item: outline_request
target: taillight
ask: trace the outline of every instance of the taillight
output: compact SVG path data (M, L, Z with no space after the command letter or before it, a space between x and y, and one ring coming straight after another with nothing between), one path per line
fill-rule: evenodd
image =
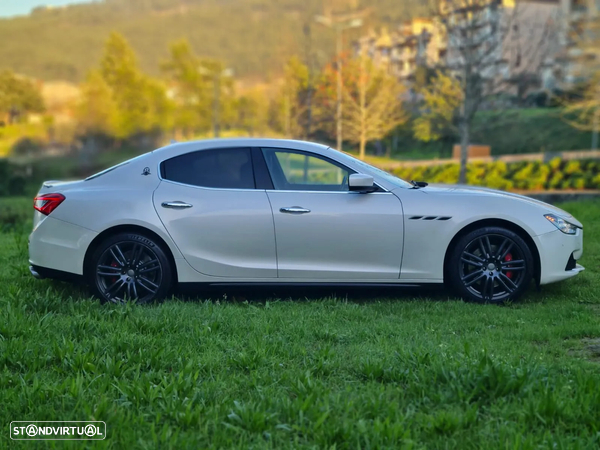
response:
M34 197L34 209L40 212L45 215L49 215L51 213L65 200L65 196L61 194L55 193L47 194Z

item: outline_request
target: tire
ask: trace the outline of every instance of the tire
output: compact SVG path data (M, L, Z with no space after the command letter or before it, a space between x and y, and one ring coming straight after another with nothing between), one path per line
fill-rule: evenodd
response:
M517 300L528 288L533 277L534 265L532 253L525 241L517 234L509 230L499 227L485 227L471 232L460 238L452 250L448 263L447 271L449 278L450 284L454 289L465 301L481 303L493 303L497 304Z
M151 238L135 233L121 233L109 237L98 246L92 255L88 278L93 293L104 302L123 303L133 301L142 304L154 302L165 298L170 292L173 282L173 269L166 254L161 245Z

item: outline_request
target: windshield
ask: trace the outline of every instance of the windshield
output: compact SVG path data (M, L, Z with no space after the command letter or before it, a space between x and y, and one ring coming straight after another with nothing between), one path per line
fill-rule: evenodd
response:
M345 158L352 161L356 165L366 169L370 172L382 178L391 183L400 187L407 188L411 188L414 186L409 183L385 171L364 162L344 152L338 152Z

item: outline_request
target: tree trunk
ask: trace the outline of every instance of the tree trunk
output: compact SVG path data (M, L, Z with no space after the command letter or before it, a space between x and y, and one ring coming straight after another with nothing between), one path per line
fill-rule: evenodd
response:
M362 161L363 160L365 159L365 155L366 139L364 135L365 134L361 134L360 143L360 148L359 157Z
M466 184L467 165L468 157L469 141L470 137L469 134L470 130L469 123L463 119L460 128L461 147L460 158L460 163L459 184Z
M309 86L307 92L307 115L305 133L305 139L310 139L311 135L312 123L312 86L310 80L309 82Z
M599 136L599 129L598 131L600 120L600 109L598 106L598 102L600 98L600 86L596 86L596 95L594 111L593 115L592 136L591 150L597 150L598 146Z
M359 158L364 161L365 157L366 137L367 130L366 103L366 90L365 67L365 62L366 56L360 54L360 73L359 88L360 116L360 149Z
M286 92L284 98L284 131L286 138L291 138L291 103L289 99L289 94L286 89Z
M338 60L337 71L337 88L336 111L336 143L338 151L343 151L343 108L342 100L343 90L343 76L342 72L343 68L342 55L342 49L343 45L342 38L342 29L338 26L336 29L336 51Z

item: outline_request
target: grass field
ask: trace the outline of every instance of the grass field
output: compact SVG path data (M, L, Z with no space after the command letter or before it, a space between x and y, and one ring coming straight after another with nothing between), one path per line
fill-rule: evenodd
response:
M56 282L34 280L27 271L27 232L11 221L0 237L0 448L95 448L131 449L270 448L556 449L595 449L600 447L600 239L600 202L563 205L586 225L584 272L578 278L530 292L522 302L502 307L467 304L441 293L402 291L391 297L389 292L374 291L348 297L304 298L293 292L270 298L252 292L244 302L218 292L211 301L203 298L170 301L150 307L101 305L80 288ZM108 435L105 441L37 443L9 441L9 422L16 420L105 420ZM29 215L30 200L9 200L0 203L0 215L10 201L15 211Z

